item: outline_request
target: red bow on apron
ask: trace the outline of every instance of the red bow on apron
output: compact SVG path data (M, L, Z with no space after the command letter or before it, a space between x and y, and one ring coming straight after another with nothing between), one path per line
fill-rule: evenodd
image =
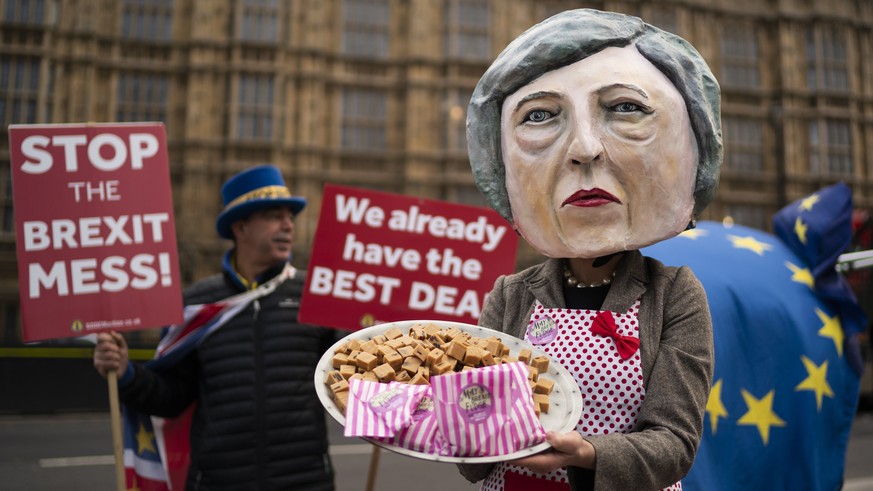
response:
M616 347L622 360L626 360L639 350L639 339L635 337L622 335L617 332L617 326L611 312L607 311L600 311L593 320L590 330L591 333L603 336L610 337L614 340Z

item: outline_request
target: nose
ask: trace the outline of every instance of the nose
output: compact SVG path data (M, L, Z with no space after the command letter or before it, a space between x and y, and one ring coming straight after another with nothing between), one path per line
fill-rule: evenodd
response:
M294 216L289 212L285 214L284 213L281 221L281 225L283 229L288 230L293 230L294 226Z
M566 159L569 164L576 165L587 164L598 160L601 156L603 152L603 146L598 133L591 123L587 122L576 122L574 125L574 130L571 135L571 140L568 146Z

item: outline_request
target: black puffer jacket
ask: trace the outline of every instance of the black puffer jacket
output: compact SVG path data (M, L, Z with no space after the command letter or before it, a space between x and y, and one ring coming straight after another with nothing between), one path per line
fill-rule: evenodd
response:
M297 323L297 314L304 283L303 273L298 271L296 278L284 282L271 294L256 300L206 339L194 352L168 372L157 374L137 365L134 380L120 389L121 400L134 409L159 416L175 416L196 399L197 405L191 428L191 461L187 490L298 490L333 491L333 471L329 455L324 411L316 396L313 379L315 366L322 353L329 348L335 337L332 330ZM185 305L216 302L242 291L229 273L207 278L189 287L185 293Z

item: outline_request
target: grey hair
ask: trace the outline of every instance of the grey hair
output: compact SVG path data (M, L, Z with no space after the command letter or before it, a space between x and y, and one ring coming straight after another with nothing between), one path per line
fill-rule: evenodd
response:
M513 221L505 183L505 171L501 148L501 111L504 100L519 89L547 72L572 64L609 47L623 47L632 45L670 80L684 99L697 144L699 158L694 192L696 217L715 197L723 153L720 116L720 88L704 59L686 40L645 23L638 17L589 9L579 9L559 13L531 27L508 45L482 76L474 91L468 108L467 133L469 156L476 184L491 206L509 221Z

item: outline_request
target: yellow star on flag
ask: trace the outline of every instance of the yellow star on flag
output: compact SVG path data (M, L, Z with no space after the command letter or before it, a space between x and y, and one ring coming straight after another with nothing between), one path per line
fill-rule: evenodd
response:
M747 249L754 252L759 255L763 256L764 252L772 250L773 246L769 244L761 242L750 236L746 237L741 237L733 235L728 235L728 239L732 242L734 247L741 249Z
M722 380L720 379L712 386L706 406L705 410L709 415L712 435L715 435L717 431L718 417L726 418L728 415L721 398Z
M818 412L820 412L822 404L822 400L823 396L834 398L834 392L826 380L827 375L828 361L824 361L819 367L806 356L801 356L801 360L808 374L807 378L802 381L795 389L795 391L807 390L815 392Z
M738 420L737 424L742 425L748 425L757 427L765 446L768 444L770 427L773 426L783 427L787 425L772 409L774 394L773 390L769 391L762 399L757 399L743 388L742 395L749 410Z
M138 447L137 453L141 455L147 450L152 452L156 454L157 450L153 444L154 434L150 432L145 429L144 425L140 424L139 430L136 436Z
M794 228L795 233L802 244L806 245L807 241L806 232L807 234L808 226L803 223L800 217L797 217L795 221Z
M802 268L790 262L786 261L785 265L792 273L791 280L808 286L810 289L814 288L814 279L809 269L807 268Z
M813 194L803 199L799 207L800 210L811 211L814 205L820 201L818 194Z
M819 329L818 333L820 336L832 339L835 345L838 354L841 358L843 347L844 335L838 315L831 317L816 307L815 313L823 323L822 327Z
M688 229L679 234L680 237L684 237L695 241L698 237L702 237L707 235L709 233L705 230L701 229Z

